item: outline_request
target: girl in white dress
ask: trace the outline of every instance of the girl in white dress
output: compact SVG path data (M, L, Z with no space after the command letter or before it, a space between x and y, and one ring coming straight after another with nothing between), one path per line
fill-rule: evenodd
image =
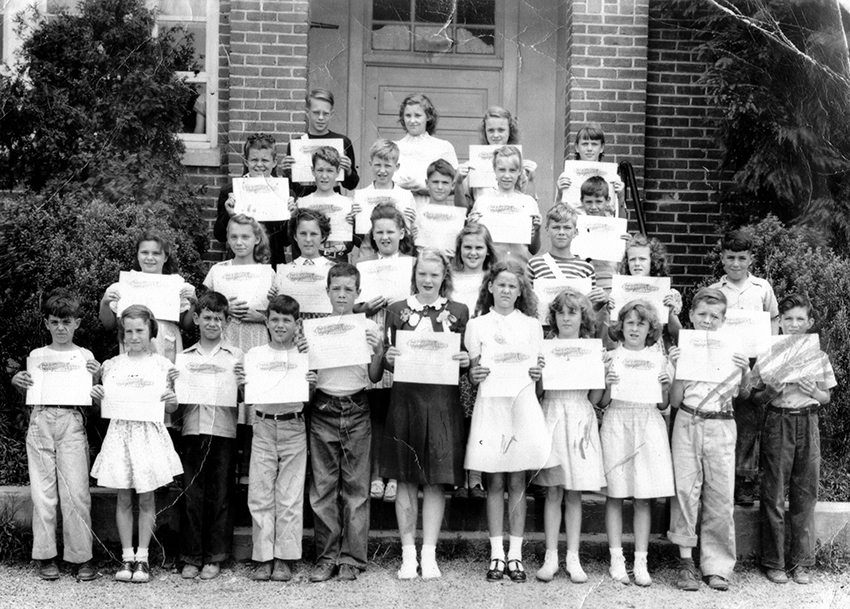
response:
M474 385L479 385L466 452L465 469L485 472L488 489L487 512L491 557L486 577L488 581L500 581L506 573L513 582L524 582L527 578L523 564L521 550L526 514L525 488L527 470L537 471L546 463L551 448L544 417L537 398L536 385L542 375L542 327L536 316L537 301L522 267L511 261L494 264L482 283L477 308L482 314L469 321L465 341L471 363L469 378ZM504 493L507 484L509 495L510 545L506 563L503 543ZM511 383L505 383L505 374L495 374L488 380L492 367L497 361L503 373L520 373L527 367L527 383L518 377Z
M101 486L117 489L116 521L122 546L122 566L115 574L116 581L144 583L149 581L148 550L156 515L154 491L172 481L174 477L184 472L163 421L147 421L112 419L99 454L92 468L91 474ZM172 389L173 377L170 373L173 368L169 360L153 351L152 340L158 335L158 324L150 310L143 306L133 305L124 310L118 322L124 353L103 363L102 378L105 383L113 375L131 381L136 377L140 383L148 383L158 377L168 387L160 398L165 404L165 412L175 412L178 401ZM135 552L132 546L133 504L132 497L134 489L139 498L138 546ZM91 396L98 400L113 397L104 390L104 385L94 385Z
M660 411L667 406L672 373L667 371L666 358L652 347L660 338L661 328L655 308L645 300L633 300L620 310L616 328L617 340L622 344L611 353L606 378L606 388L600 404L604 407L609 405L600 430L607 487L606 524L611 562L609 572L613 579L624 584L630 583L622 551L622 505L625 498L633 497L635 549L634 566L635 584L648 587L651 583L646 562L650 530L650 499L674 496L674 485L672 463L666 425ZM620 381L620 369L629 353L644 352L646 359L661 358L665 363L657 377L661 387L661 401L657 403L635 402L611 398L612 386Z
M584 583L587 577L581 566L578 555L581 531L582 507L581 499L582 491L598 492L606 485L597 418L593 407L602 397L603 389L583 390L546 390L541 404L552 436L552 451L544 469L535 477L534 483L547 488L544 510L544 524L546 547L544 563L536 574L537 579L550 582L558 570L558 553L557 548L561 518L561 507L566 490L566 507L564 518L567 541L566 571L573 583ZM549 305L548 324L555 334L554 340L594 338L596 329L595 316L592 304L585 295L572 288L566 288Z

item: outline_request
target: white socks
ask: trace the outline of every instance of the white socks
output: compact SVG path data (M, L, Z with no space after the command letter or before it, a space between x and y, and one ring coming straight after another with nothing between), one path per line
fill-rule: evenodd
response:
M432 545L423 545L421 549L421 570L423 579L435 579L441 577L441 572L437 564L435 554L436 546Z
M418 575L417 570L420 565L417 561L416 556L416 548L414 544L402 546L402 564L397 573L398 579L403 580L415 579ZM432 545L423 545L421 549L421 571L423 579L435 579L441 577L441 573L436 561L436 546Z
M522 560L522 549L523 537L516 537L511 535L509 538L509 548L507 557L509 561L512 560Z
M134 550L131 546L130 548L122 548L122 562L135 562L135 557Z
M647 568L647 552L634 552L634 571L635 583L640 586L646 587L651 585L652 581Z
M148 562L149 554L149 549L139 547L135 554L135 562Z
M490 556L491 560L494 559L499 559L504 560L505 556L503 538L501 535L496 537L491 537L489 538L491 550Z
M609 575L615 580L626 585L630 584L630 580L625 565L625 559L623 555L622 547L616 548L609 548L610 556L610 560Z
M548 550L548 548L545 553L544 563L536 574L536 579L543 581L550 581L553 579L559 568L558 561L558 553L557 549Z
M415 579L417 576L417 571L418 565L416 557L416 550L415 545L402 545L402 564L397 573L398 579L403 580Z

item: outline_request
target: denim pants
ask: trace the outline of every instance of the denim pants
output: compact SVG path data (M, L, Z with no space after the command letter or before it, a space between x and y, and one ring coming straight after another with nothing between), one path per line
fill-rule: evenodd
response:
M57 509L62 509L63 559L71 563L82 563L92 558L91 499L89 485L89 450L83 416L79 409L35 406L32 411L26 438L26 445L33 511L32 527L33 531L32 559L44 560L56 557L58 552L56 539Z
M235 439L208 435L183 435L183 500L181 504L180 537L180 558L183 562L200 567L204 564L223 561L231 555L234 520L233 513L235 466Z
M734 490L736 429L734 419L703 419L679 409L675 419L672 438L672 455L676 493L671 509L669 539L678 546L695 547L697 543L697 518L701 507L702 513L700 527L700 565L704 575L718 575L729 580L736 561L736 544L734 518Z
M311 410L310 439L312 478L310 489L310 501L314 516L317 563L348 564L363 570L366 566L370 505L369 500L371 427L368 404L364 392L344 397L329 396L318 390Z
M758 466L760 450L760 440L761 430L765 407L754 404L750 398L735 397L734 412L737 435L735 451L735 460L736 476L753 478L758 475Z
M307 457L307 436L303 415L292 419L281 421L256 417L254 423L249 477L248 504L252 519L253 561L264 562L274 559L299 560L302 554L304 491Z
M760 506L761 524L762 566L773 569L784 569L786 565L784 554L786 532L785 509L785 490L789 491L790 558L788 567L813 566L816 534L814 517L818 491L820 467L820 443L817 414L793 415L783 414L768 408L763 432L761 494Z

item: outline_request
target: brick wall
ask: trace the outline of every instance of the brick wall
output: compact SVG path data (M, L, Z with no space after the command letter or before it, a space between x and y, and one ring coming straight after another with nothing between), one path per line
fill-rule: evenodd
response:
M692 29L687 21L664 13L653 2L649 22L646 124L645 195L647 203L647 231L663 241L672 255L674 282L681 287L690 287L713 271L706 262L708 252L716 245L720 206L720 190L729 184L729 175L719 170L721 152L713 138L712 118L716 116L704 86L698 82L705 66L695 55L699 34Z
M649 0L574 0L567 9L567 27L570 36L566 61L570 76L567 83L566 104L565 158L573 158L575 133L588 122L600 123L606 134L606 157L617 161L628 160L635 166L638 176L643 176L647 60L646 53L649 16Z

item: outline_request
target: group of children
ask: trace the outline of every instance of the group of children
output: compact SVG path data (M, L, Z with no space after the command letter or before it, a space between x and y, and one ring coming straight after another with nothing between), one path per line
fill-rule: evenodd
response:
M675 289L664 297L664 314L642 298L622 304L615 319L609 316L611 275L666 276L664 245L640 235L629 237L620 267L573 254L578 211L557 201L542 219L535 200L522 192L535 170L512 144L501 146L493 155L496 188L477 191L464 185L468 171L433 134L437 115L427 97L415 94L404 101L399 115L408 135L398 143L380 140L371 147L372 191L389 197L372 208L369 231L330 245L331 221L310 200L339 197L335 175L342 169L349 189L359 182L352 152L323 147L313 152L314 191L293 190L290 221L266 226L235 211L234 197L223 191L215 236L225 239L234 257L211 268L198 299L191 285L182 286L180 322L158 321L145 306L131 305L116 317L119 283L107 289L99 310L104 326L118 328L121 355L100 365L72 340L80 321L79 300L60 290L45 300L44 319L53 342L39 351L74 351L93 377L92 398L104 399L103 379L122 370L165 379L164 410L182 419L181 465L164 422L113 420L91 473L101 485L119 489L116 519L123 550L116 581L149 581L148 548L154 526L154 490L183 473L180 543L183 578L215 579L230 551L240 430L248 459L248 502L253 521L253 580L288 581L301 554L305 485L313 514L317 561L309 580L354 579L366 567L370 500L393 494L403 553L398 579L441 577L435 551L444 514L446 488L465 487L473 498L485 494L491 553L485 579L527 581L522 553L528 481L546 488L544 515L546 553L536 579L550 582L559 570L558 545L562 512L567 538L565 570L573 583L588 580L579 560L583 492L604 492L612 579L631 583L622 548L622 504L626 498L634 502L634 583L649 586L650 500L671 497L672 512L668 537L680 550L679 589L697 590L701 575L712 589L726 590L736 559L733 512L738 408L766 408L762 448L763 564L771 581L808 583L814 552L813 521L818 479L818 408L828 402L835 375L824 356L819 379L785 384L761 375L760 363L735 354L736 376L720 384L677 379L680 295ZM78 579L92 579L87 446L80 407L34 406L27 443L34 509L34 556L45 579L56 579L56 501L61 497L66 561L78 564ZM281 276L292 269L320 269L333 319L365 312L366 363L303 371L311 392L309 402L245 403L245 356L283 357L298 375L296 354L311 351L301 320L317 317L284 292ZM807 298L791 293L777 303L769 284L750 275L750 241L737 230L722 239L721 256L726 273L718 283L695 292L688 317L695 330L718 331L729 308L765 310L783 334L807 333L814 321ZM605 389L544 389L544 340L593 339L604 342ZM239 386L238 408L176 402L177 352L199 364L233 372ZM392 379L403 352L400 342L413 334L432 348L447 348L438 333L460 334L447 354L460 374L456 385ZM392 303L382 295L360 303L360 263L411 256L410 296ZM413 246L419 211L434 204L465 207L470 215L450 250ZM651 353L664 360L657 377L660 402L631 401L618 390L630 357ZM532 219L528 244L494 243L487 226L487 204L494 199L525 211ZM177 274L168 242L147 232L136 243L136 271ZM606 180L591 177L581 187L581 214L622 215L622 183L612 184L617 199L612 205ZM588 292L566 287L549 303L546 323L541 325L533 283L541 279L588 278ZM275 171L273 140L259 134L246 144L247 174L271 176ZM261 266L257 293L223 296L221 273L240 266ZM315 90L307 99L308 138L327 136L333 96ZM481 124L486 143L510 144L517 123L502 109L490 109ZM506 361L528 361L513 394L494 389L493 366ZM604 149L604 133L590 126L576 140L577 158L599 161ZM784 493L791 484L791 560L784 560ZM198 327L199 341L184 351L178 328ZM133 546L132 489L139 497L138 545ZM421 486L423 544L418 555L415 544ZM12 382L23 391L33 385L29 372L19 372ZM503 534L506 491L508 496L509 546L505 553ZM396 183L400 163L420 171ZM670 405L675 413L671 441L663 413ZM692 559L700 527L701 573ZM543 228L551 243L548 253L538 254ZM293 165L289 156L280 169L285 176ZM353 204L347 222L363 209ZM605 409L600 430L596 408ZM558 189L570 186L562 175Z

